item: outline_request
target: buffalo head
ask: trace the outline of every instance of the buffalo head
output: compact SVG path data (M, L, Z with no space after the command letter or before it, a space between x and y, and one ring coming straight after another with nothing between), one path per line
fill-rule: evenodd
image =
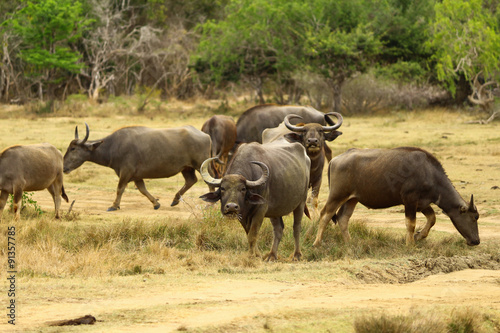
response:
M258 165L262 170L262 176L257 180L252 181L247 179L243 176L238 174L227 174L220 179L216 179L211 176L208 170L209 163L217 158L210 158L203 163L200 170L201 175L204 181L210 186L217 187L217 191L208 193L199 197L205 201L214 203L221 200L221 212L227 216L236 216L241 220L242 211L246 208L248 204L254 205L263 204L267 201L260 195L252 192L252 190L266 183L269 176L269 168L263 162L252 161L251 163Z
M333 112L325 114L325 120L330 126L325 126L315 123L311 123L300 126L290 124L290 119L296 118L303 119L300 116L292 114L286 116L284 120L285 126L293 133L286 134L285 138L292 142L299 142L305 147L309 156L318 154L322 151L325 140L332 141L342 134L342 132L336 130L343 124L343 117L339 113ZM335 116L338 121L336 125L329 117L330 115Z
M92 152L104 141L98 141L90 143L87 142L89 135L89 127L87 123L85 123L86 127L86 133L85 137L81 141L79 138L77 125L75 128L75 138L70 143L64 156L64 161L63 172L68 173L82 165L86 161L90 159Z
M467 241L467 245L471 246L478 245L480 242L478 228L478 222L479 214L475 205L474 204L473 195L471 195L470 201L468 205L463 205L452 210L447 213L451 220L453 224L459 232Z

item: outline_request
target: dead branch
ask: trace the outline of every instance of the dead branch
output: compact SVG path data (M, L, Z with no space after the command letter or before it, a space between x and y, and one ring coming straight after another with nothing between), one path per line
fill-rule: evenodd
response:
M480 120L465 122L468 124L487 124L494 120L496 117L500 115L500 111L495 111L497 112L492 113L490 117L486 120Z

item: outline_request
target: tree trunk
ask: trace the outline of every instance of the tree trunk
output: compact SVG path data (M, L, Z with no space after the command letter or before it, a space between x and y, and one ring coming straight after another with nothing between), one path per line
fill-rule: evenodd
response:
M335 80L331 79L327 81L329 86L330 86L332 93L332 98L333 98L332 102L330 106L330 110L336 112L341 113L342 107L342 86L344 81L343 79L339 79Z

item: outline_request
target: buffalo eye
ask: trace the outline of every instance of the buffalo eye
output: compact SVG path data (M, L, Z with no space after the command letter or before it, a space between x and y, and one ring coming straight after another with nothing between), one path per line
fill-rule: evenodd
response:
M246 189L247 191L246 187L242 187L240 190L241 193L246 193Z

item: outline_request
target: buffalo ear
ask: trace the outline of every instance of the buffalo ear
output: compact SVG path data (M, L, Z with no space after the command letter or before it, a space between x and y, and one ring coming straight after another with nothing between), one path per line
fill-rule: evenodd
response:
M333 141L334 140L339 136L343 134L341 131L333 130L335 131L327 132L324 134L325 140L329 141Z
M289 142L294 143L292 142L297 142L301 143L302 142L302 138L300 134L293 132L292 132L284 135L284 138Z
M220 199L220 192L218 191L214 192L210 192L205 194L199 197L203 200L207 202L215 203L216 202Z
M88 144L88 146L91 152L92 151L93 151L97 149L103 142L104 141L99 141L92 143Z
M265 204L266 202L266 200L261 196L257 194L253 193L249 193L247 200L252 204L258 205L259 204Z

